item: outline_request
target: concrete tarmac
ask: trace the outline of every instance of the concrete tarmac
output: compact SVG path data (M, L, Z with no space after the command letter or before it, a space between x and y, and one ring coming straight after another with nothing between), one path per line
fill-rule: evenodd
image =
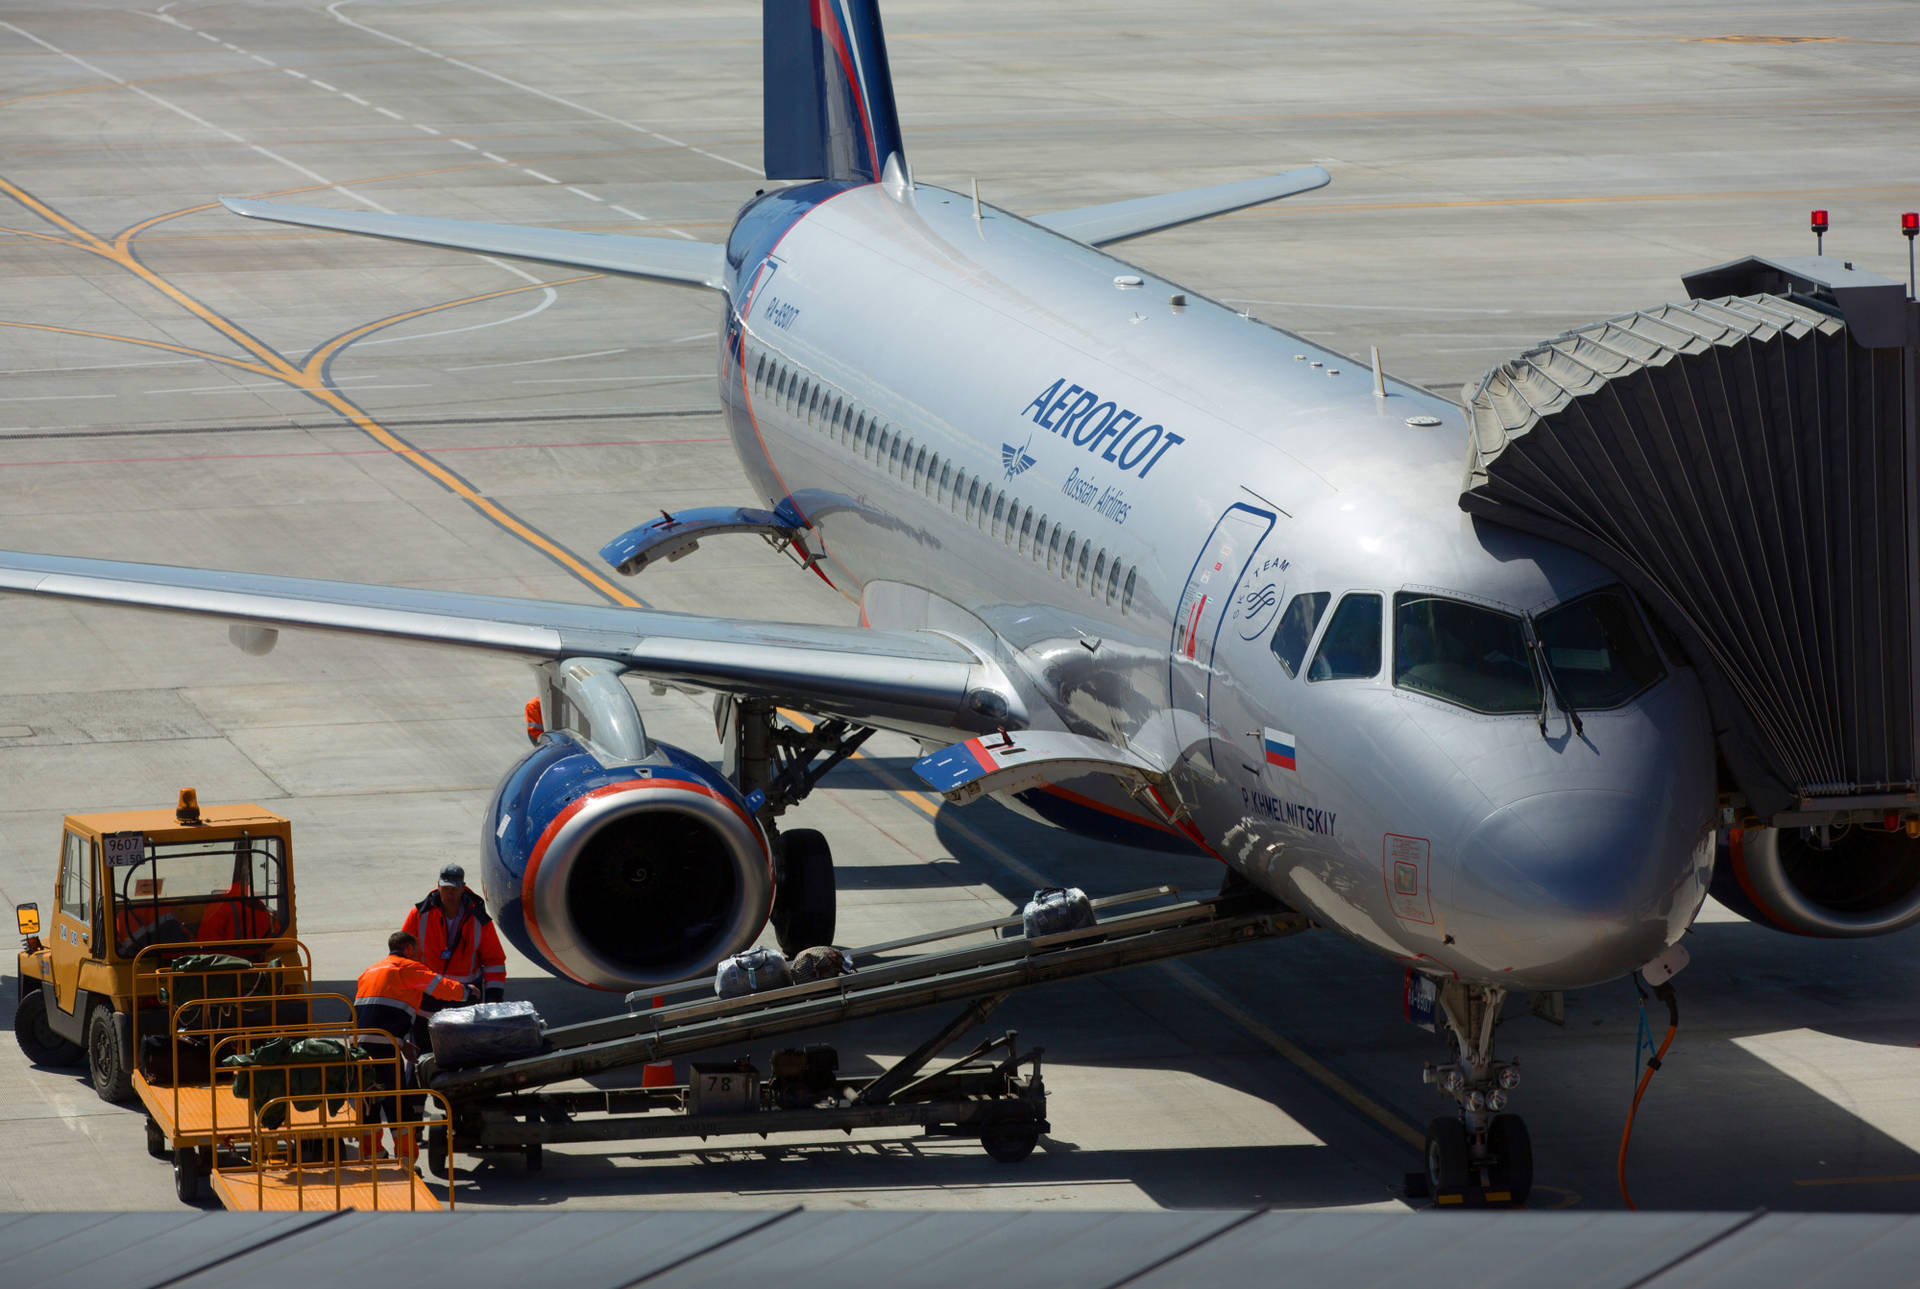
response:
M313 576L816 622L850 622L852 606L754 541L722 541L631 582L598 564L600 543L665 508L754 501L722 434L713 382L718 301L700 292L242 221L208 205L219 194L716 241L760 181L760 5L177 1L161 5L0 3L0 547ZM1335 177L1323 191L1132 243L1129 258L1260 316L1450 394L1498 361L1567 327L1680 296L1679 274L1747 253L1807 254L1806 210L1834 212L1827 250L1889 275L1904 269L1896 214L1920 204L1910 136L1920 24L1912 5L1454 3L1133 3L884 4L903 130L917 176L1028 214L1322 163ZM1319 934L1016 996L995 1020L1046 1046L1053 1133L1024 1165L996 1166L975 1147L877 1131L804 1143L550 1150L544 1172L471 1159L463 1206L1396 1207L1424 1122L1447 1108L1417 1077L1442 1044L1400 1020L1400 970L1350 943ZM520 753L528 675L516 662L294 633L264 659L235 652L218 624L0 600L0 898L48 902L63 812L165 804L189 784L207 801L255 800L295 819L302 924L323 978L350 982L448 858L472 860L488 788ZM1691 939L1680 1035L1639 1116L1629 1169L1642 1208L1909 1209L1920 1203L1920 938L1808 942L1747 925L1711 905ZM1086 844L987 804L953 810L911 787L905 741L878 737L786 821L826 832L840 864L841 940L861 944L1000 914L1041 883L1113 892L1163 881L1210 892L1216 865ZM1535 1207L1620 1207L1615 1158L1636 1065L1637 1000L1625 980L1571 997L1561 1030L1510 1009L1500 1043L1526 1067L1517 1099L1536 1142ZM141 1116L11 1052L0 1054L0 1208L168 1208L168 1169L144 1157ZM854 1070L905 1051L941 1018L927 1014L833 1034ZM654 736L712 753L706 704L639 691ZM513 988L557 1021L594 1015L610 1002L512 962Z

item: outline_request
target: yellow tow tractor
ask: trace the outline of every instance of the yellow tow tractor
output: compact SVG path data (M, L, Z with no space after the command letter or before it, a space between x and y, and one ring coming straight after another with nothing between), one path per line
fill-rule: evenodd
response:
M216 951L247 959L272 974L265 993L301 994L310 977L308 954L295 937L289 820L253 804L199 807L194 790L185 788L175 809L69 815L64 819L52 906L45 919L37 902L17 906L17 918L24 945L18 956L17 1043L33 1062L56 1066L87 1065L97 1094L111 1103L133 1099L139 1034L166 1034L173 1026L161 977L184 956Z

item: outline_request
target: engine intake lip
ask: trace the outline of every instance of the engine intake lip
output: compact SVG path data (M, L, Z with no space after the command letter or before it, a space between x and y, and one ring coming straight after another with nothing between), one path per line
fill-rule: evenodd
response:
M655 776L601 786L576 799L549 824L532 850L520 886L528 934L548 961L577 982L597 988L619 992L685 978L708 968L715 961L752 943L769 917L773 891L771 855L762 831L734 801L702 783L675 777ZM620 821L648 811L670 812L693 819L717 834L732 865L734 907L715 935L644 972L595 945L582 931L569 906L570 890L583 857L599 833Z
M1899 833L1883 833L1857 827L1850 831L1849 852L1836 853L1833 863L1859 865L1883 860L1885 871L1875 875L1886 894L1868 908L1858 899L1822 898L1808 889L1808 876L1821 861L1795 829L1764 828L1732 831L1728 837L1728 856L1735 877L1747 899L1782 928L1815 937L1848 938L1882 935L1920 924L1920 845Z

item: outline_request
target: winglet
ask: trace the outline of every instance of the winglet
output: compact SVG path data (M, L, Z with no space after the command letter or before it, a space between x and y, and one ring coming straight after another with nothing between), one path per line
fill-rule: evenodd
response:
M725 291L724 247L706 243L591 233L555 228L504 225L470 221L305 207L251 199L221 198L226 209L244 217L590 269L672 283Z

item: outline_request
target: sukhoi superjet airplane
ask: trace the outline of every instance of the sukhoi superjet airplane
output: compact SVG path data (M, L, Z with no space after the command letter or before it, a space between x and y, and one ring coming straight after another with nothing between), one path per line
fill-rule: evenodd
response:
M281 627L349 632L515 653L534 663L546 732L496 789L483 839L485 896L523 952L580 983L619 991L689 977L754 941L771 919L783 944L820 943L833 933L832 856L818 832L778 830L775 819L872 728L904 732L923 744L922 776L954 801L992 792L1062 826L1135 843L1203 850L1243 882L1433 981L1460 1059L1449 1082L1463 1112L1429 1144L1436 1179L1488 1157L1525 1165L1525 1128L1499 1109L1515 1073L1493 1055L1490 1016L1508 990L1558 991L1620 978L1675 946L1709 891L1718 827L1714 741L1700 684L1637 601L1607 569L1566 547L1466 516L1458 505L1465 426L1458 406L1360 369L1341 356L1186 290L1101 248L1171 226L1320 187L1329 176L1314 166L1227 185L1028 217L915 181L901 139L875 0L766 0L765 171L778 185L746 201L724 246L228 200L239 215L606 271L719 294L719 384L728 426L754 496L660 518L613 539L602 555L628 575L726 534L759 533L789 547L860 604L859 625L821 627L39 555L0 553L0 589L224 618L243 647L266 648ZM712 691L724 743L717 763L649 738L623 677ZM780 722L780 707L815 717L808 734Z

